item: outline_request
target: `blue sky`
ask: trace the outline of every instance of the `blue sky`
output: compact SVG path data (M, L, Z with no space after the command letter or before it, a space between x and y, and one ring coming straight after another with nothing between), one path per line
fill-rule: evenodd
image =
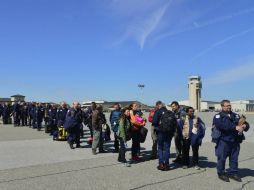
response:
M202 100L220 100L227 97L232 100L245 99L254 99L253 81L254 77L254 0L208 0L204 1L182 0L60 0L0 0L0 88L0 97L6 97L18 93L26 95L28 100L45 101L59 101L64 100L71 102L75 100L83 101L92 99L115 100L142 100L146 103L152 104L159 99L167 103L173 100L183 100L188 98L187 81L189 75L201 75L203 82ZM146 85L143 98L137 86L140 82Z

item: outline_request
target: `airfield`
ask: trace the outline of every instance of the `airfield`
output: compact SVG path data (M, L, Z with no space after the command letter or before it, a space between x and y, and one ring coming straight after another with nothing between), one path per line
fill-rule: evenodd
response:
M43 190L47 189L78 190L110 190L115 189L128 190L132 190L182 189L186 190L190 189L209 190L236 190L245 189L254 190L254 114L246 114L247 119L251 126L250 130L246 134L246 140L241 145L241 152L239 158L239 174L243 180L242 184L234 181L227 183L218 180L216 172L216 158L214 154L214 145L211 141L210 135L212 123L212 119L215 113L199 113L199 115L206 124L206 135L200 148L200 162L201 170L196 170L192 167L184 171L179 165L172 163L172 161L175 157L174 141L172 141L171 151L171 170L166 172L156 170L158 160L149 160L152 144L150 132L145 143L141 144L142 148L141 156L143 161L139 163L133 163L131 168L126 168L121 164L117 162L118 154L113 153L113 141L105 144L104 146L108 153L102 154L92 155L90 146L86 142L88 135L88 130L85 126L85 137L82 141L82 148L71 150L66 142L54 141L43 130L39 132L36 130L26 127L14 127L11 125L4 125L0 124L0 190ZM128 160L130 157L130 150L126 154ZM131 148L131 142L129 142L127 147ZM150 130L150 123L146 126Z

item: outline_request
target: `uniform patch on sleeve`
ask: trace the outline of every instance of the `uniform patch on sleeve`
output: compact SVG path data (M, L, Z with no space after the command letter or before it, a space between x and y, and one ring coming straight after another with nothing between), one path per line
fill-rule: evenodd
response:
M220 115L217 115L215 116L217 120L218 119L220 118Z

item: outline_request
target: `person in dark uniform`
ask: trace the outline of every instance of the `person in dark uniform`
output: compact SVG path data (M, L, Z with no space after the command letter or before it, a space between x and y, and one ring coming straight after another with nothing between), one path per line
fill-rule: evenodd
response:
M44 114L44 110L41 104L42 103L37 103L35 109L33 109L33 129L38 129L36 130L40 131L42 127L42 125Z
M3 106L4 105L0 104L0 119L2 117L3 111Z
M48 116L47 120L48 122L47 126L48 124L50 131L49 129L50 135L53 135L57 130L57 107L56 105L52 105L48 106L50 105L46 106L49 108L48 111Z
M20 102L15 102L13 106L12 107L12 114L14 121L14 127L19 126L20 126L21 114L21 107Z
M3 119L3 124L11 124L12 123L11 120L11 116L12 110L10 104L7 102L6 102L3 107L2 115Z
M64 126L65 120L66 120L66 116L68 111L67 104L64 102L62 102L60 107L57 110L56 118L57 124L57 132L56 130L53 134L53 140L57 140L58 136L58 129Z
M245 138L243 132L249 131L249 125L246 121L244 116L241 117L237 114L231 111L231 105L229 100L223 100L221 103L222 111L214 116L213 123L214 127L221 133L218 141L215 148L215 153L217 157L217 170L218 178L226 182L230 182L229 178L234 180L238 182L242 181L238 174L238 159L240 151L240 145ZM229 169L227 175L225 172L225 162L229 156Z
M26 103L23 103L21 106L21 118L22 126L28 126L28 107Z
M44 111L44 116L45 130L46 134L48 131L47 130L49 123L49 111L52 107L53 106L47 103L45 106Z
M33 127L32 126L33 120L33 115L35 111L36 105L36 103L34 102L30 103L29 102L28 109L29 123L29 128Z
M70 146L71 149L75 149L73 145L76 143L76 148L80 148L80 125L82 125L83 120L79 102L74 102L73 105L73 107L68 110L65 121L64 126L68 133L67 141Z

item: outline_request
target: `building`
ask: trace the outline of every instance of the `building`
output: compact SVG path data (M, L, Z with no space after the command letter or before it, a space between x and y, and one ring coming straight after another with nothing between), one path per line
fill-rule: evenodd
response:
M254 112L254 100L240 100L236 101L231 101L232 109L237 112Z
M232 109L232 111L237 112L254 112L254 100L239 100L237 101L231 101ZM221 107L220 102L214 101L201 101L201 111L221 111ZM190 106L188 99L183 101L179 101L179 104L183 106Z
M200 111L201 109L201 92L202 86L201 77L199 76L190 76L189 79L188 83L189 97L189 105L195 109L195 110Z
M25 96L18 94L16 95L14 95L9 98L0 98L0 104L8 103L12 104L10 103L16 102L20 102L18 101L23 102L25 102Z
M109 111L113 110L113 106L115 103L119 103L123 109L123 107L125 107L129 106L131 103L135 102L140 105L140 108L144 111L148 111L153 108L152 107L144 104L138 101L104 101L98 100L100 101L86 101L82 103L82 108L86 108L90 107L92 102L94 102L98 105L102 105L104 109L104 111Z

